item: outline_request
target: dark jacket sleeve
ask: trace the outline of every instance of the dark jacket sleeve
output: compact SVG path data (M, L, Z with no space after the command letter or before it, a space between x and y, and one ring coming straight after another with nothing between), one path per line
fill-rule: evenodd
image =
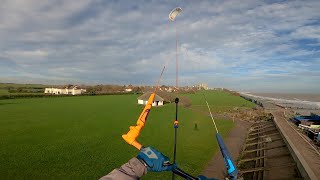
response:
M135 158L130 159L128 162L123 165L118 169L115 169L105 176L101 177L100 180L136 180L147 173L147 169L144 164L134 157Z

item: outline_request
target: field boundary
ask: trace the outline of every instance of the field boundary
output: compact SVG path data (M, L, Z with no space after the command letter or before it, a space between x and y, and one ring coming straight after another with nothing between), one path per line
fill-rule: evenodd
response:
M20 94L16 93L18 94L10 94L0 95L0 100L10 99L14 99L31 98L52 98L67 97L71 97L88 96L97 96L114 95L133 95L133 93L112 93L94 94L88 94L70 95L60 95L44 94L38 93L40 94L29 93L31 94Z

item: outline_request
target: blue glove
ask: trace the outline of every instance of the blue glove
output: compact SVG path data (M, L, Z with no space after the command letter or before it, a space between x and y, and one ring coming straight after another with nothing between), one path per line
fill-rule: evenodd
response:
M201 175L197 177L199 180L218 180L213 178L208 178L202 175Z
M151 147L145 147L147 148L142 148L140 152L137 157L138 159L143 161L144 162L146 166L148 171L158 172L165 171L170 171L176 168L176 164L170 164L169 160L170 159L158 151Z

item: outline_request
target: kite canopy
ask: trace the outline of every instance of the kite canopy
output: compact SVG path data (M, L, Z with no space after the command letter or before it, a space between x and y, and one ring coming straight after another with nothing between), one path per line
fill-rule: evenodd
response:
M179 14L181 13L182 9L179 7L174 8L172 11L171 11L169 15L169 19L172 21L174 21L175 17Z

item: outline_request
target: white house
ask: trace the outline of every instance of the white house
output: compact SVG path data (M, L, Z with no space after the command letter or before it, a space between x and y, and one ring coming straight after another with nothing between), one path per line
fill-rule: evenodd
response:
M45 89L44 93L49 94L57 94L55 95L66 94L75 95L84 93L85 91L86 93L86 89L79 88L76 86L70 86L72 87L67 88L69 87L61 88L45 88Z
M127 88L126 87L125 92L132 92L132 88Z
M141 104L146 105L150 96L152 93L153 92L149 92L145 93L136 99L138 99L138 104ZM164 99L158 95L156 93L154 100L152 104L152 106L162 106L164 103Z

